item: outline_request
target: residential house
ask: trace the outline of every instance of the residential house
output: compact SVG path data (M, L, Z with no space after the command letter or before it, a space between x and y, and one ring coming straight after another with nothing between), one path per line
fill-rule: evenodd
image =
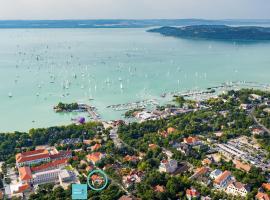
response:
M193 137L189 136L188 138L184 138L184 141L183 141L185 144L193 146L201 144L201 142L197 137Z
M100 152L96 152L92 153L86 156L87 161L92 163L94 165L101 160L101 159L105 157L106 156L102 153Z
M188 200L192 200L199 199L200 195L200 194L196 189L192 188L191 189L187 189L186 192L186 196Z
M257 199L255 200L270 200L270 196L266 193L262 192L258 192L255 198Z
M176 160L170 159L172 160L162 160L159 167L159 171L162 172L170 173L174 173L178 167L178 164Z

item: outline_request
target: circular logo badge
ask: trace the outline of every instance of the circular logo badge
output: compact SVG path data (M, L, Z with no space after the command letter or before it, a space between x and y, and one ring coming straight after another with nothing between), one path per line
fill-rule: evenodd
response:
M100 170L94 170L88 175L87 180L88 185L92 190L99 191L103 190L107 185L108 184L108 180L107 176L104 171Z

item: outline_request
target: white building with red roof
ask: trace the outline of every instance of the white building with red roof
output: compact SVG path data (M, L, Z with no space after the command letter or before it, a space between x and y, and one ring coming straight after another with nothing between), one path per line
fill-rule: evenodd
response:
M39 150L30 151L26 152L18 153L16 156L16 164L19 168L20 167L24 165L30 165L37 164L43 162L49 162L50 160L50 155L48 150L44 149L41 149Z
M188 200L197 199L200 197L200 194L196 189L192 188L191 189L187 189L186 192L186 196Z
M226 170L226 171L223 172L223 173L216 177L216 179L214 181L214 187L220 189L225 189L228 185L232 179L232 177L231 172Z
M250 188L248 187L249 186L240 182L233 182L229 184L226 190L228 194L229 193L233 195L238 195L244 197L247 195L250 190Z

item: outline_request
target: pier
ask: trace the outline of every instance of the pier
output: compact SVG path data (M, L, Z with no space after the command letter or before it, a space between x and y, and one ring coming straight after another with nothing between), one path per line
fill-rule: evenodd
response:
M100 121L101 119L100 115L97 113L97 109L95 107L87 105L88 104L79 104L79 106L87 111L91 118L95 121Z

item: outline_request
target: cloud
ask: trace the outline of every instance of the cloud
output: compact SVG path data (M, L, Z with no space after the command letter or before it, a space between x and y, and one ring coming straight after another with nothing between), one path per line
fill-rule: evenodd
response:
M0 19L102 19L106 19L110 18L119 19L131 19L162 18L197 18L220 19L245 18L249 19L254 18L259 19L270 18L270 0L0 0Z

